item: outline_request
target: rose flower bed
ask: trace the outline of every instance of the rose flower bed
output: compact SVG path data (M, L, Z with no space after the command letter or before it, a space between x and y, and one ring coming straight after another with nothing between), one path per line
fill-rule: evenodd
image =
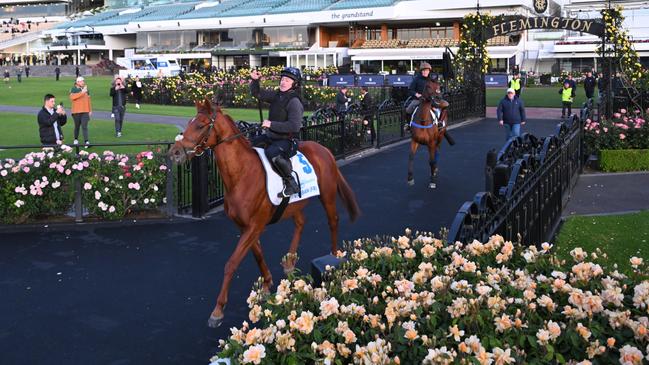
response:
M137 154L134 158L104 150L102 155L81 150L76 156L70 146L63 146L59 149L44 148L42 152L29 153L21 160L6 159L0 162L0 222L11 224L22 223L34 219L66 214L70 211L74 201L74 182L77 177L82 184L82 204L93 216L104 219L118 219L133 211L149 209L154 209L164 202L167 168L162 158L149 151Z
M365 239L348 244L338 256L347 260L337 269L328 271L321 287L313 287L309 277L292 276L282 281L274 294L263 294L258 284L248 298L250 324L246 322L239 328L232 328L230 338L220 341L221 350L215 358L229 358L233 364L545 364L553 363L586 364L608 363L641 364L648 352L649 326L649 282L641 259L631 258L634 271L629 277L617 272L605 272L597 262L607 259L605 255L576 249L571 252L573 262L560 262L552 252L552 245L545 243L540 247L522 247L495 235L487 242L447 245L427 233L411 235L407 230L405 236L384 241Z

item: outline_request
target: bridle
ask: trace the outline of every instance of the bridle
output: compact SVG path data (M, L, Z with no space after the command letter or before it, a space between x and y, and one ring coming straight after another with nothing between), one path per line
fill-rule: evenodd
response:
M192 153L196 156L202 156L206 149L215 147L223 143L231 141L245 135L249 131L243 131L223 139L219 139L217 134L217 142L212 146L207 146L207 143L210 137L212 129L215 129L216 118L219 111L215 111L214 114L208 115L205 113L200 112L197 114L203 114L207 116L209 123L200 127L202 129L204 129L199 136L198 141L199 139L200 143L198 143L188 138L187 139L190 143L194 144L194 149L189 150L183 148L186 157L188 153ZM185 138L182 134L179 134L180 140ZM188 122L191 123L195 122L195 118Z

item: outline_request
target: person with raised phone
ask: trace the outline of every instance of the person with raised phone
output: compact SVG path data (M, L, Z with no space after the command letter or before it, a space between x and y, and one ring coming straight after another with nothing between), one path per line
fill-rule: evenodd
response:
M55 107L56 103L54 95L50 94L46 94L44 97L44 103L42 108L37 115L37 120L39 127L40 140L42 145L55 145L63 143L64 136L61 127L67 123L67 115L62 103Z

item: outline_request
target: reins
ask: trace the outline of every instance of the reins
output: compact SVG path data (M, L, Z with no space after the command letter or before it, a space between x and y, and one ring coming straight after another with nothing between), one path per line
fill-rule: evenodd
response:
M194 153L195 156L202 156L207 148L206 144L210 137L210 133L214 128L218 111L213 114L208 116L209 121L208 128L203 131L199 137L200 143L197 143L190 139L187 139L196 146L191 150L185 150L185 154L190 153ZM234 140L241 137L245 135L252 130L258 129L260 126L255 126L247 129L231 136L223 139L219 139L217 135L217 141L215 145L210 148L212 148L224 143ZM202 128L206 128L204 124Z

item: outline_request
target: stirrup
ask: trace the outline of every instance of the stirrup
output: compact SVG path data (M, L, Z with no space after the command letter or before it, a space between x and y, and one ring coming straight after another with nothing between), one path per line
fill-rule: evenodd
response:
M296 182L292 179L285 179L284 182L282 191L278 194L278 198L288 198L295 194L297 194L300 192L299 187Z

